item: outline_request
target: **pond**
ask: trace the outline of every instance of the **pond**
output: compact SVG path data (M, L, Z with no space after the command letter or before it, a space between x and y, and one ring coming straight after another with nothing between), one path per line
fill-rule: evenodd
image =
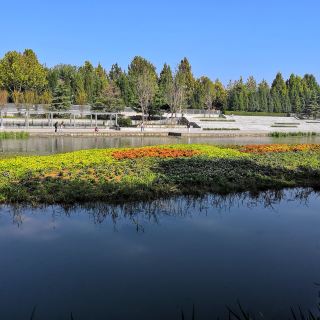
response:
M50 136L32 136L27 139L16 139L0 140L0 155L11 154L47 154L68 152L77 150L97 148L104 148L125 147L151 145L188 143L187 144L197 143L206 144L239 144L282 143L320 143L320 137L295 137L281 138L259 137L227 137L223 138L211 137L184 137L180 138L172 137L124 137L105 137L101 136L93 137Z
M304 310L314 310L317 304L320 278L320 199L318 194L310 190L296 189L250 195L246 193L224 197L212 195L197 199L182 197L142 204L134 204L115 207L99 204L70 208L63 208L56 206L33 208L5 206L0 207L0 319L29 319L32 309L36 305L36 319L70 319L70 311L76 319L154 319L181 319L181 309L189 320L194 303L196 319L227 319L226 305L238 311L236 303L239 298L243 307L256 315L263 314L266 319L289 319L291 307L301 306Z

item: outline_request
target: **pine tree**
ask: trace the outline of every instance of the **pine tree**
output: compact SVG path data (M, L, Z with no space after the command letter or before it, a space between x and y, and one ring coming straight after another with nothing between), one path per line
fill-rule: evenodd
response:
M319 97L318 93L314 90L312 94L310 99L306 105L303 111L303 113L309 117L311 117L312 116L315 120L320 111L319 98Z
M61 80L60 79L54 91L53 96L51 107L51 110L56 111L65 111L69 109L71 105L71 93L69 87Z
M192 69L190 64L187 58L183 58L178 66L178 69L177 74L178 72L180 79L181 77L181 85L184 86L184 90L186 95L186 107L189 108L193 108L194 106L194 98L195 82L196 82L194 77L192 73Z
M290 106L288 102L289 101L288 96L288 92L286 84L283 78L281 73L279 72L274 80L271 87L271 93L273 98L274 104L274 112L290 112Z
M157 95L157 103L161 109L166 107L170 109L172 104L173 79L173 77L171 69L169 65L165 64L164 65L162 71L161 71L158 85L159 89Z

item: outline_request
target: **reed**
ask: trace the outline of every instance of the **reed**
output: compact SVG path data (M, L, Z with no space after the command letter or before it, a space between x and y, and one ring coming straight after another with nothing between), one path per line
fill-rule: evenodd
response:
M4 140L5 139L25 139L29 138L29 133L27 132L22 131L16 132L9 132L3 131L5 132L0 132L0 139Z

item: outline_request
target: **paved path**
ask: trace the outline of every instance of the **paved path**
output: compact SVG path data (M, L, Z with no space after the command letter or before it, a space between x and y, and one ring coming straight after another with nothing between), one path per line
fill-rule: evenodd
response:
M123 128L119 131L110 129L100 129L97 135L120 136L166 136L171 132L177 133L186 136L215 136L219 137L226 136L265 136L274 131L287 132L295 132L299 131L308 132L316 132L320 134L320 121L304 120L300 120L290 117L276 117L232 116L227 116L226 120L233 120L229 122L223 121L214 121L219 119L214 117L208 121L200 121L204 119L209 120L209 118L203 118L188 116L187 119L191 122L197 123L202 128L191 128L190 133L186 127L169 128L149 127L147 126L142 133L139 127L129 128ZM34 127L15 129L3 127L0 131L27 131L32 135L72 135L76 136L95 135L94 128L66 128L55 133L53 128L34 128ZM240 130L229 130L227 129L237 128ZM203 128L208 128L214 130L203 130ZM282 125L287 123L287 128ZM227 130L216 130L223 128Z

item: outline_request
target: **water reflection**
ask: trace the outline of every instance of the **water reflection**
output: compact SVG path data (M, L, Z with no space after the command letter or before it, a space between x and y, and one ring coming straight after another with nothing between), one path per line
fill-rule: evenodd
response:
M64 215L68 217L72 217L72 215L85 214L89 215L91 221L95 224L100 224L109 219L115 226L118 220L126 219L132 222L136 227L137 231L144 231L144 227L139 222L142 218L150 223L158 224L162 217L166 216L185 217L191 217L195 214L200 214L207 215L209 210L215 209L216 213L222 214L237 208L246 208L253 209L257 207L262 207L267 209L271 212L277 212L276 205L286 202L294 202L307 207L310 198L314 198L319 196L319 192L311 188L295 188L293 189L269 190L254 192L233 193L224 195L218 194L208 194L200 196L181 196L144 202L131 202L113 205L97 202L91 203L61 206L44 206L33 207L19 204L0 207L0 214L9 214L12 218L12 223L20 227L23 222L23 214L26 212L36 214L43 212L51 212L51 215L54 220Z
M254 194L246 193L225 196L207 195L201 198L182 197L145 203L134 203L116 206L100 204L63 208L55 206L33 208L20 206L1 206L0 211L0 319L24 319L29 317L33 306L37 305L37 319L66 319L72 310L75 319L140 319L144 320L181 319L181 310L185 311L186 319L191 317L192 304L196 305L196 319L228 319L227 304L237 311L237 300L254 315L264 314L265 319L289 319L290 307L300 305L303 310L312 310L318 303L317 295L319 288L313 284L320 282L320 235L319 194L311 189L292 189L294 190L271 191Z
M145 137L128 137L124 136L120 137L88 136L81 137L63 136L45 136L33 137L23 140L16 139L0 140L0 154L13 154L17 153L30 154L47 154L68 152L77 150L97 148L109 148L152 145L169 144L192 144L196 143L217 145L215 144L249 144L272 143L320 143L320 137L295 137L281 138L259 137L224 137L219 138L215 137L161 137L157 136Z

